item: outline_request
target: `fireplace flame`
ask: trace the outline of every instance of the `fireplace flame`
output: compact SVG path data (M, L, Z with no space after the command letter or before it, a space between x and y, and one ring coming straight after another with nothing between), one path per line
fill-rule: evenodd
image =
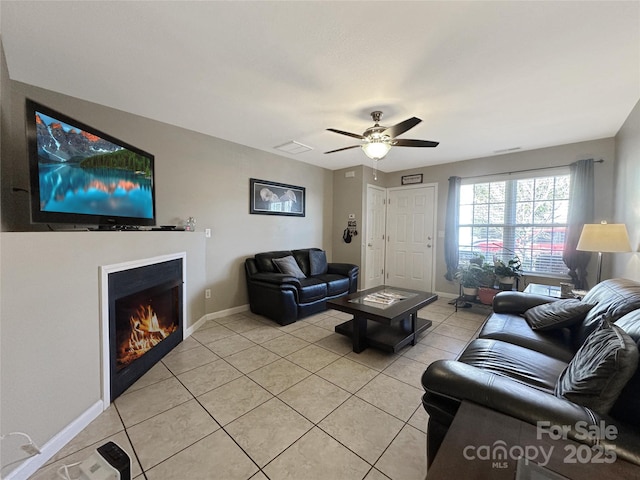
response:
M150 305L145 306L139 306L135 314L130 316L129 320L131 333L129 337L120 346L117 362L120 366L125 366L143 355L148 351L167 337L177 329L177 325L172 325L168 328L161 327L157 316Z

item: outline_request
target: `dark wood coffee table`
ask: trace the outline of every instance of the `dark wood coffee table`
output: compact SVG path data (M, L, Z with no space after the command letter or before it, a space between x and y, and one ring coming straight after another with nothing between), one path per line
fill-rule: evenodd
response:
M328 307L353 315L353 319L336 326L335 331L351 338L354 352L359 353L369 346L392 352L396 352L409 343L415 345L418 334L433 325L430 320L418 318L417 311L438 299L438 295L432 293L393 287L380 286L326 302ZM389 305L369 301L371 294L382 294L396 295L402 297Z

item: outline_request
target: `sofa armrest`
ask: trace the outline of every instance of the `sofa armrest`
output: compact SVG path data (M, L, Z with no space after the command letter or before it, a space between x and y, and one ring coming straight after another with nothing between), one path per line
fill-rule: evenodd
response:
M358 274L359 268L357 265L345 263L328 263L328 268L327 273L333 274L337 274L346 276L351 277Z
M502 291L495 296L493 302L493 311L497 313L503 313L522 314L528 309L545 303L549 303L558 300L558 299L551 297L515 291Z
M590 426L602 418L590 410L567 400L507 378L499 376L462 362L451 360L439 360L432 363L422 375L422 383L425 393L423 403L428 412L432 407L435 414L448 414L453 418L461 402L465 400L499 412L536 426L538 421L547 421L554 425L568 425L572 427L579 421L586 421Z
M452 420L461 402L466 400L541 428L548 433L551 428L565 428L568 439L591 445L598 443L615 452L619 458L640 466L640 434L634 429L608 416L599 415L589 409L565 399L488 372L462 362L450 360L439 360L432 363L422 375L422 384L426 393L423 397L423 406L430 415L437 416L443 425L449 425L451 421L442 421L445 416ZM601 436L597 438L588 437L587 431L591 425L598 426L590 433L607 431L614 426L614 434Z
M359 271L359 266L354 264L342 263L329 263L327 273L334 274L343 275L349 278L349 288L348 292L349 294L357 292L358 279Z
M247 269L246 281L251 312L268 317L282 325L287 325L296 321L298 314L298 293L300 285L300 281L296 278L291 276L279 273L252 273L250 266Z

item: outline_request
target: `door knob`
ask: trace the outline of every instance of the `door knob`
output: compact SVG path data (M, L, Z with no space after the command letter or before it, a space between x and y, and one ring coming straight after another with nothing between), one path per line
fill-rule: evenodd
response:
M372 244L370 243L367 244L368 247L372 247Z

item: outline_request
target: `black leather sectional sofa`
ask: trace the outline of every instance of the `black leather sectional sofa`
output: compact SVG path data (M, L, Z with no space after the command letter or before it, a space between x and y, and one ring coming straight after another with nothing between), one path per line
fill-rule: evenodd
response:
M327 263L325 251L316 248L263 252L245 260L245 268L250 307L252 312L269 318L285 326L307 316L326 310L326 300L340 297L356 291L359 269L357 265L342 263Z
M614 405L604 411L588 402L600 402L601 398L592 398L587 402L579 394L573 397L558 390L573 372L570 366L574 357L586 357L581 369L590 368L601 350L611 347L611 339L598 345L596 331L615 330L611 325L621 328L627 335L617 334L626 341L626 351L633 354L637 363L640 340L640 283L622 279L611 279L594 286L579 303L592 306L582 319L570 326L534 330L524 314L532 307L553 301L550 297L531 295L519 292L501 292L494 298L493 311L481 329L477 339L472 340L456 360L442 360L432 363L421 377L424 390L423 405L429 415L427 442L428 464L432 462L462 401L469 401L536 426L539 421L569 429L567 437L582 443L592 444L596 441L615 451L618 458L640 465L640 369L629 368L629 376L619 386L615 385L615 373L594 378L604 386L601 397L605 397L618 389L623 388L610 402ZM584 425L615 426L614 438L584 438ZM623 362L625 358L614 356L614 363ZM581 387L588 391L590 379ZM470 438L473 438L473 426L470 425ZM602 328L604 318L608 321Z

